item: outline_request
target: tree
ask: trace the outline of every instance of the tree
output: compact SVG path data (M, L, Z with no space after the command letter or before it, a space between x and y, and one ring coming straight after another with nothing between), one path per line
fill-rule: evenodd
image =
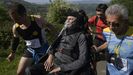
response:
M68 12L70 8L73 8L69 5L71 4L69 4L63 0L54 0L52 1L50 0L51 3L48 10L47 17L47 18L50 23L63 24L66 18L67 14L67 12Z
M0 22L2 22L6 20L10 20L9 19L6 8L3 6L2 5L0 2Z

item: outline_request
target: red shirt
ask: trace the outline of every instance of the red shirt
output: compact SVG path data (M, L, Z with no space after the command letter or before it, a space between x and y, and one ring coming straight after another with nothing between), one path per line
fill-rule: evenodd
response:
M94 16L88 19L88 24L86 25L95 25L96 27L96 33L101 33L97 35L98 38L104 40L102 35L103 29L107 27L107 26L99 17L96 24L95 21L96 23L96 17L98 16Z

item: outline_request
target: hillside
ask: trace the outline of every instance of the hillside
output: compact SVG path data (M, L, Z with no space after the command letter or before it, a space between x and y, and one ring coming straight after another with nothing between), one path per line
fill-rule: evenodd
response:
M0 0L0 3L2 3L4 7L10 8L10 5L14 2L18 2L23 4L27 9L29 13L36 14L40 14L44 16L45 16L48 10L48 8L49 4L42 4L38 5L40 4L30 3L23 0ZM81 9L85 10L88 15L91 16L89 15L94 15L95 13L95 9L97 5L97 3L92 3L84 2L86 3L82 2L75 2L75 4L70 4L74 6L75 6L79 9Z
M11 6L13 2L17 2L23 4L27 9L29 13L37 14L41 14L43 12L45 14L47 12L48 4L42 5L31 3L27 2L23 0L0 0L0 4L1 2L5 8L6 6L7 10L9 8L10 10L10 6Z

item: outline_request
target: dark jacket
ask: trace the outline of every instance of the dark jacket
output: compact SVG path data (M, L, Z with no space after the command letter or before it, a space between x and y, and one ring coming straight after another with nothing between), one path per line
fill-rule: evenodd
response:
M89 66L90 68L89 62L90 54L88 44L87 44L88 42L84 33L80 30L83 30L76 24L77 25L73 25L71 28L67 29L64 30L61 36L59 35L57 39L55 41L50 47L48 50L47 56L46 54L42 59L42 62L45 61L45 57L47 59L48 54L50 54L54 55L54 66L56 67L60 67L61 69L62 70L58 73L56 74L61 75L93 75L91 74L90 74L90 70ZM39 64L35 65L31 68L30 69L31 74L36 75L46 75L47 72L46 71L43 64ZM41 67L37 66L40 65Z
M66 31L68 30L64 31L64 32L60 41L59 44L56 49L50 51L49 53L55 56L55 58L56 58L60 61L63 63L59 64L60 68L61 66L61 71L68 71L75 70L81 68L86 64L88 63L88 54L89 56L87 49L87 41L85 35L78 29L71 31Z

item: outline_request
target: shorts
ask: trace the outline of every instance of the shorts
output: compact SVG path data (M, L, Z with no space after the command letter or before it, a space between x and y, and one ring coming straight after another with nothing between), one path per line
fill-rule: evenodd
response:
M35 53L39 55L39 57L45 54L49 46L48 43L45 43L42 47L38 48L31 48L29 49L33 49ZM26 47L24 51L23 57L33 58L33 53L28 50L29 47Z
M27 50L27 49L28 48L24 49L24 52L23 57L32 58L33 57L32 53Z
M23 57L32 58L33 58L33 53L28 50L28 49L27 47L24 51ZM35 52L36 53L40 54L40 57L46 53L47 52L41 49L43 48L32 48Z

